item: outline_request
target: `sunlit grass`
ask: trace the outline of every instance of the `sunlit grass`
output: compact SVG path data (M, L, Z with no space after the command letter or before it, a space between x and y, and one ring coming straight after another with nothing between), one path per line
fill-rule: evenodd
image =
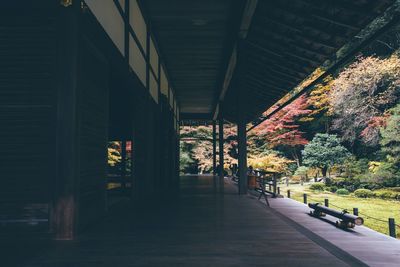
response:
M287 196L287 190L290 189L291 193L291 198L303 203L303 194L306 193L308 198L308 202L317 202L324 203L325 198L329 199L329 204L331 208L341 210L346 209L349 213L353 213L353 208L358 208L360 216L365 220L364 225L372 229L385 234L389 234L388 223L388 218L395 218L396 224L400 225L400 201L375 198L357 198L352 195L344 196L338 195L325 191L321 192L309 190L307 185L302 186L297 184L295 184L288 187L285 185L281 185L281 194ZM400 238L400 229L398 226L396 230L397 238ZM373 219L374 217L382 221L380 221Z

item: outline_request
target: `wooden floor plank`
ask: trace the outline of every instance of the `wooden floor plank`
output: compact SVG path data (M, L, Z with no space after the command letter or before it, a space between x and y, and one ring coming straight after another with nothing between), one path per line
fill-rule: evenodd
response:
M20 266L38 267L71 266L190 266L318 266L357 266L356 262L336 256L310 238L276 213L274 209L268 209L253 196L238 196L235 186L225 182L224 194L219 193L211 176L188 176L182 178L181 194L174 206L160 201L160 209L144 210L135 210L127 204L114 209L108 216L73 241L38 242L35 255L23 253L23 246L33 247L32 241L17 240L21 244L17 255L26 255L26 259L20 256ZM12 266L11 263L3 266Z
M366 227L361 226L357 226L353 229L343 230L336 227L334 223L339 220L329 215L321 219L315 218L309 215L310 208L304 204L288 198L276 198L270 200L270 205L272 209L289 220L288 222L300 225L304 231L309 231L323 240L337 247L363 262L369 266L375 266L379 267L383 266L391 267L400 266L400 240L391 237L377 232Z

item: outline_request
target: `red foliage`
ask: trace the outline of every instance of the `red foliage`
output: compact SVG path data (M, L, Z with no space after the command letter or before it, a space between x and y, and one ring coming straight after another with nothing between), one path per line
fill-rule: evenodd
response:
M304 133L299 130L298 121L303 117L305 117L311 113L311 109L308 109L309 105L307 102L307 99L305 95L303 95L297 99L287 106L278 112L269 119L265 121L259 126L257 130L259 134L265 135L271 147L275 147L279 145L285 145L293 147L300 145L304 145L309 142L303 136Z
M366 128L360 133L360 137L362 137L364 141L364 142L369 143L374 145L378 144L379 140L379 128L383 127L387 124L386 123L388 116L388 114L384 114L383 116L375 116L370 119Z

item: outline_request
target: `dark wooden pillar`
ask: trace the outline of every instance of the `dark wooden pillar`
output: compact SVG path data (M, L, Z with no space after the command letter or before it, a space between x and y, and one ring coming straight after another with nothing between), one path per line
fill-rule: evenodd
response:
M126 187L126 163L127 159L126 150L126 142L127 141L123 140L121 142L121 187L124 191Z
M137 196L135 196L136 190L136 173L137 175L136 167L138 166L136 160L136 145L135 130L136 132L135 126L136 126L134 121L132 121L132 131L131 136L132 134L131 149L131 162L132 160L131 167L131 176L129 180L130 180L131 184L131 189L129 192L131 199L133 199Z
M238 138L238 156L239 178L239 194L246 194L247 192L247 147L246 128L246 124L244 118L240 118L237 126Z
M220 109L219 128L219 179L220 191L224 190L223 189L224 179L224 125L223 127L224 122L223 117Z
M79 15L80 5L77 1L71 6L67 7L59 6L58 11L57 28L58 38L57 42L58 46L58 63L57 86L58 95L57 100L57 124L56 173L56 177L53 190L54 194L51 216L51 227L56 239L66 240L73 239L77 229L78 185L79 167L79 138L77 133L78 127L78 114L77 110L78 106L77 100L78 96L78 59L79 37Z
M213 174L216 175L217 173L217 167L216 169L217 163L216 146L216 121L213 121L212 130L213 128L212 139L213 137L212 143L213 141Z

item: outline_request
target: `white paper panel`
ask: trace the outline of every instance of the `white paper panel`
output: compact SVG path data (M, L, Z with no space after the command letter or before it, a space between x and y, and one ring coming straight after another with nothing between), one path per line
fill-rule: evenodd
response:
M150 63L154 71L157 78L158 80L157 74L158 76L158 54L155 48L155 46L152 39L150 39Z
M161 67L161 93L165 95L166 96L168 96L168 83L163 67Z
M85 1L89 8L95 16L106 32L123 55L124 53L124 23L122 18L117 8L112 0L105 0L101 1L95 0L87 0Z
M138 4L136 0L131 0L130 3L130 24L139 40L142 46L143 50L146 50L146 24L141 12Z
M129 57L129 63L130 65L144 85L146 85L146 62L134 40L130 35L129 46L130 50Z

